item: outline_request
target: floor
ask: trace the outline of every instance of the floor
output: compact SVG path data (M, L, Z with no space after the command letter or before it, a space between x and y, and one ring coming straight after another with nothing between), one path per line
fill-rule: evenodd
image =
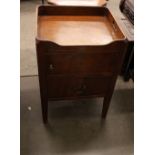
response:
M115 90L107 117L106 121L101 121L101 112L102 108L103 98L97 98L84 100L72 101L57 101L49 103L49 121L48 125L44 125L42 121L40 98L39 91L38 76L33 77L21 78L21 145L21 155L129 155L133 154L133 124L134 118L133 114L134 108L133 103L133 89L119 89Z
M35 36L36 30L35 26L36 22L35 11L37 5L42 3L40 0L25 0L21 2L21 66L21 107L21 155L133 155L134 125L134 85L131 79L129 82L124 82L121 77L118 77L107 118L105 121L101 121L101 114L103 98L96 98L84 100L72 101L59 101L49 103L49 123L45 126L42 121L41 109L37 68L35 49ZM116 2L118 0L112 0Z

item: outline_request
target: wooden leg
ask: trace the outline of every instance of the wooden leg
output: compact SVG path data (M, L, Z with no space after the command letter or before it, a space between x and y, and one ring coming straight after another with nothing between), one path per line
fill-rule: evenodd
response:
M47 99L43 99L41 100L42 110L42 115L44 124L46 124L48 120L48 100Z
M111 99L113 93L108 94L107 96L105 96L103 104L102 113L102 118L106 118L106 117L109 107Z

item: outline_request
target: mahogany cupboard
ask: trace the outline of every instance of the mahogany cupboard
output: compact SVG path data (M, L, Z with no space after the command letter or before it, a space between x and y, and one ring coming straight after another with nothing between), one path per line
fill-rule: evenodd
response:
M40 90L43 120L45 124L47 122L48 114L48 101L72 99L71 100L90 97L104 97L102 114L102 118L105 118L107 113L110 102L113 92L118 73L120 72L121 67L126 49L126 39L117 24L110 12L107 8L101 7L59 6L42 5L38 7L37 18L37 26L36 47L38 66Z

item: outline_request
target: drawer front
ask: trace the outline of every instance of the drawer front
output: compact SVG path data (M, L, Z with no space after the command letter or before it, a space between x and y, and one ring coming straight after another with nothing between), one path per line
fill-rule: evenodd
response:
M109 52L104 53L100 52L93 52L89 53L82 53L58 54L54 54L46 55L46 67L48 74L87 74L106 73L110 75L113 74L119 63L119 54L118 56L117 52L113 53L107 53Z
M79 90L75 90L76 94L82 96L102 96L106 94L104 93L106 93L109 86L110 86L110 82L111 78L109 77L86 77L82 79L81 78L80 88L77 89Z
M80 81L79 79L75 80L76 79L72 77L60 76L48 76L48 81L47 85L48 89L48 97L51 98L58 98L69 97L73 97L75 96L74 89L75 88L76 88L80 85Z
M79 77L61 76L48 76L48 97L51 98L63 98L72 97L89 96L104 96L107 90L110 85L110 82L111 78L109 77Z

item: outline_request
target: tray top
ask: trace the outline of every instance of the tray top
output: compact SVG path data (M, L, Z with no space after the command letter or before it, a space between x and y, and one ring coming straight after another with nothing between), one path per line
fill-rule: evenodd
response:
M124 37L120 31L114 29L108 18L105 16L55 16L39 16L38 21L38 37L43 40L46 40L54 42L60 45L103 45L108 43L114 40L123 39Z
M106 0L48 0L48 1L49 4L62 5L78 6L103 6L107 3Z

